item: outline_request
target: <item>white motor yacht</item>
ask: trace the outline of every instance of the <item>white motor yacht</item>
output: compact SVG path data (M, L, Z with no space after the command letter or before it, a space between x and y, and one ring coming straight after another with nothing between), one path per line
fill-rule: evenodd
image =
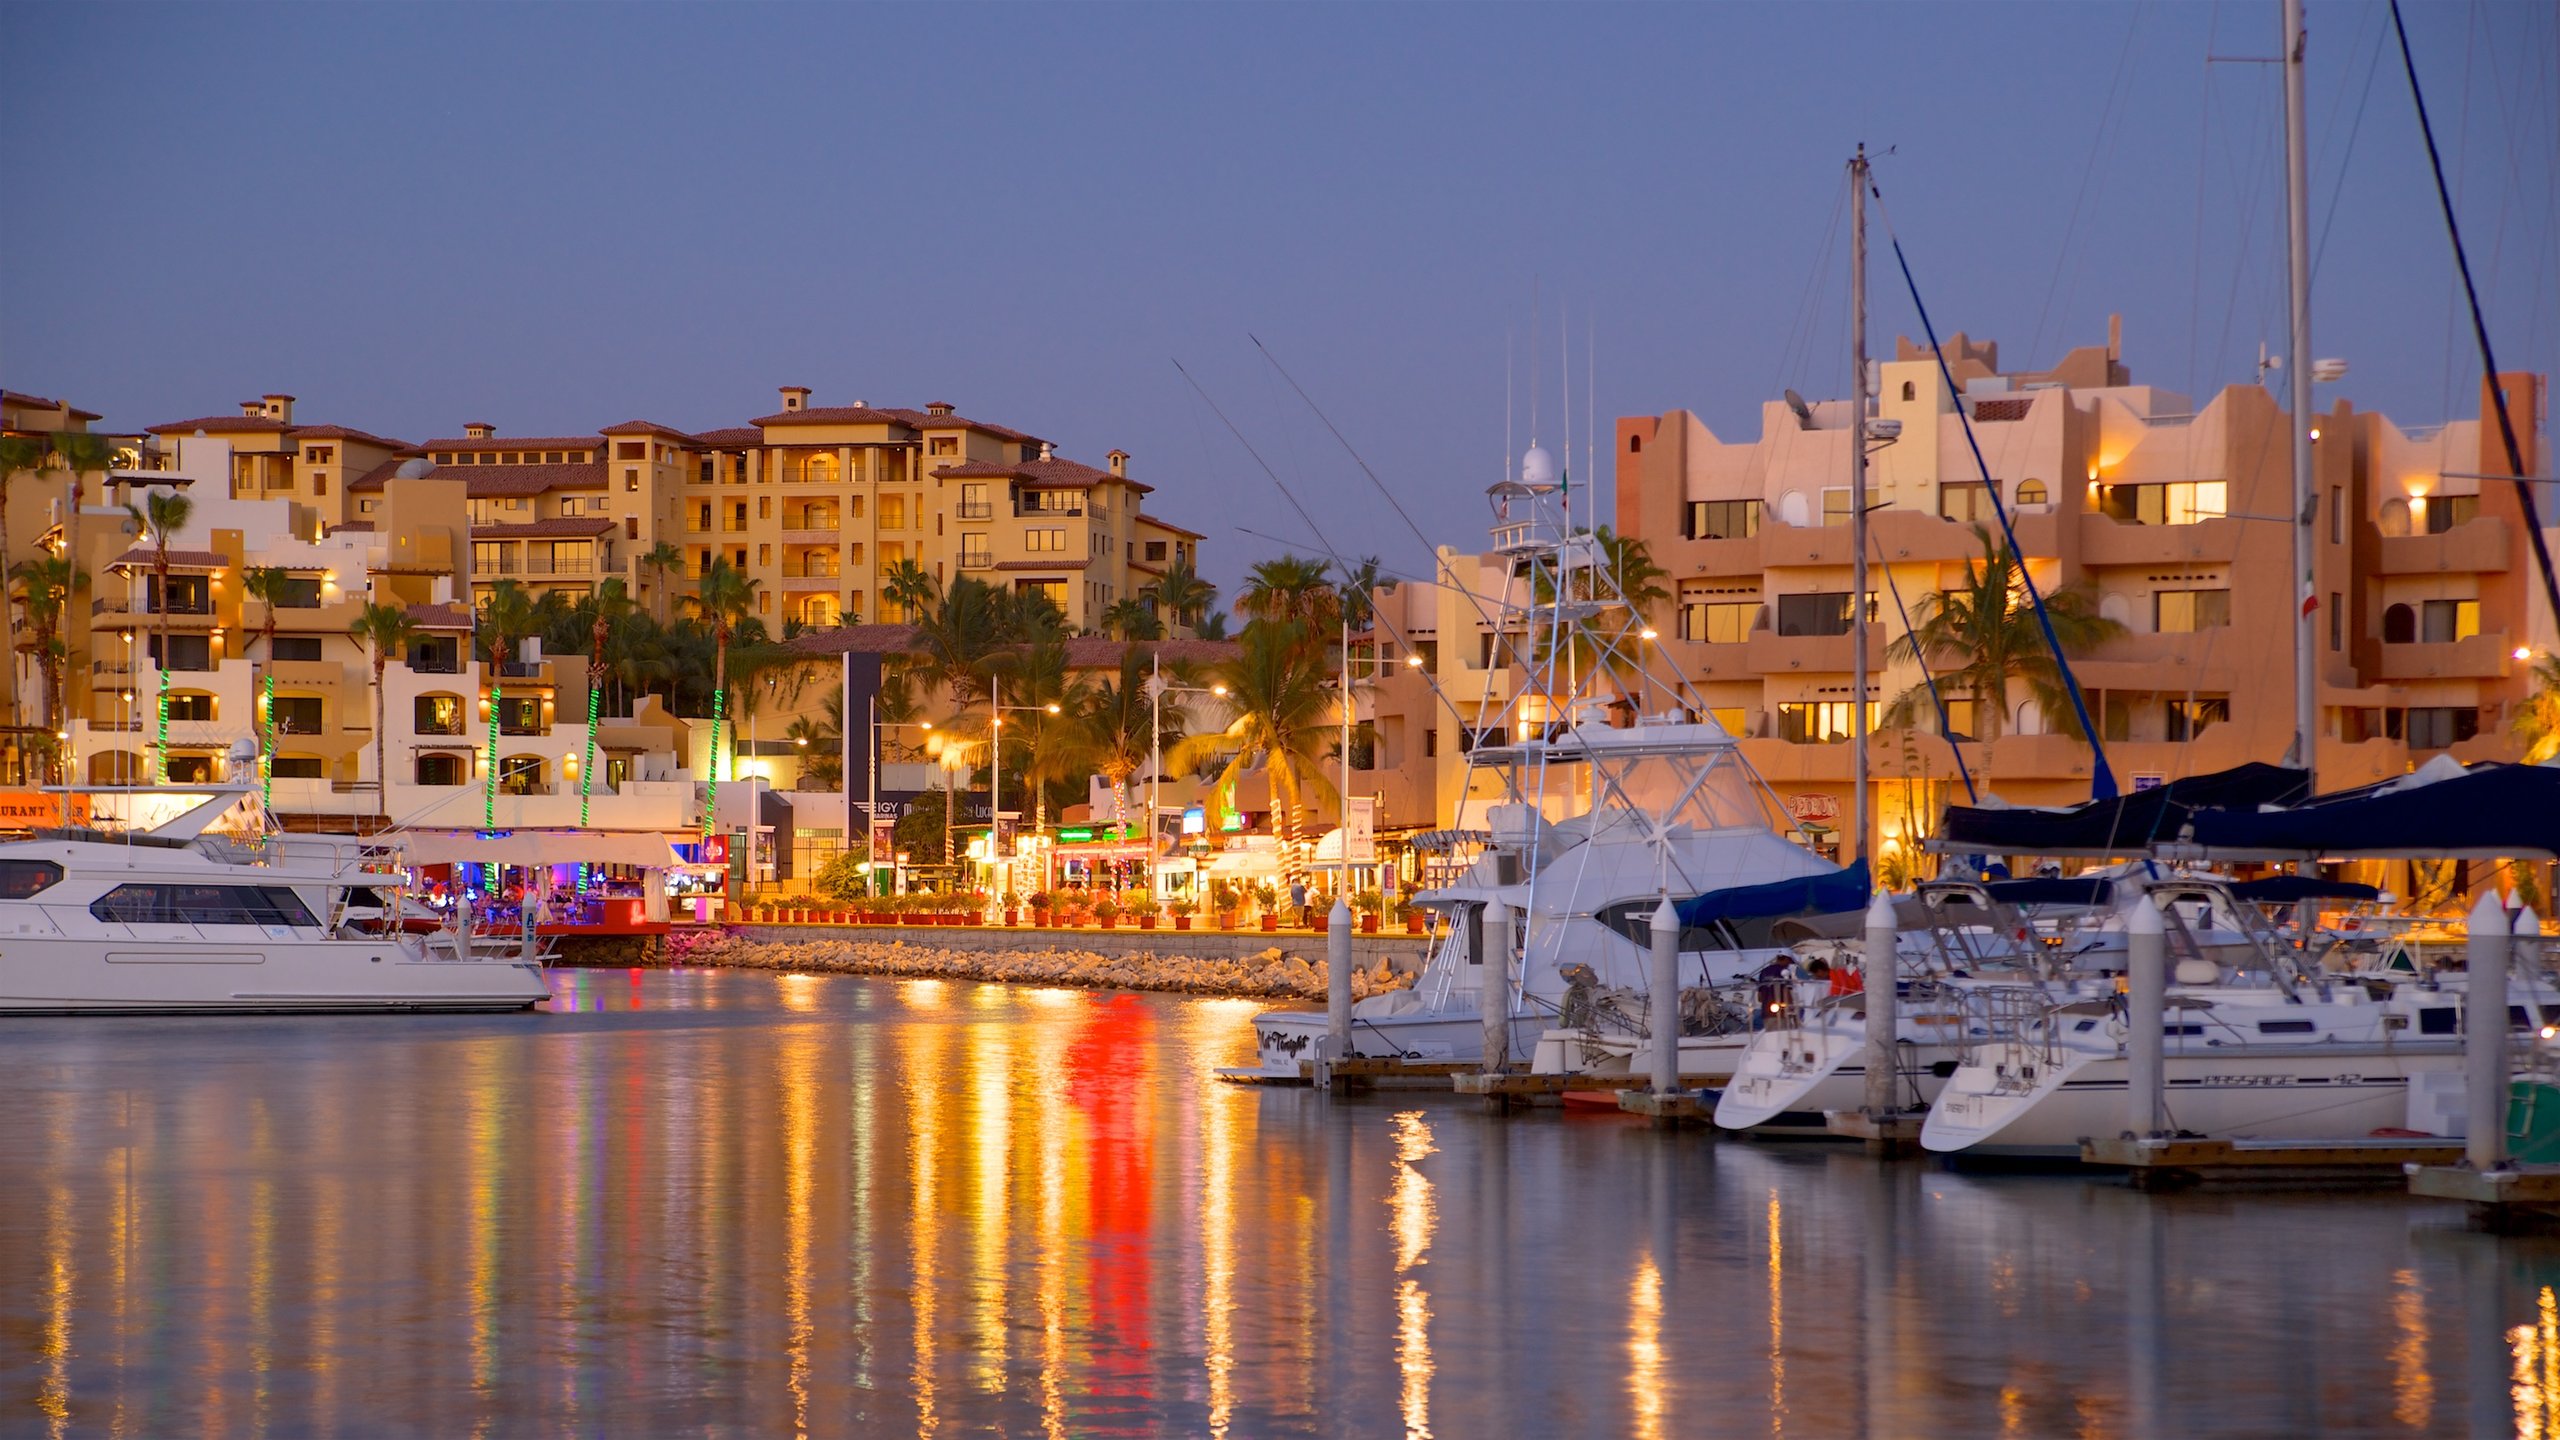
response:
M116 834L84 829L49 830L0 847L0 1014L502 1011L528 1008L550 998L541 964L447 937L442 945L397 930L369 935L347 923L351 897L378 909L381 875L354 868L326 845L274 836L249 845L203 830L246 791L227 789L183 816L150 830Z

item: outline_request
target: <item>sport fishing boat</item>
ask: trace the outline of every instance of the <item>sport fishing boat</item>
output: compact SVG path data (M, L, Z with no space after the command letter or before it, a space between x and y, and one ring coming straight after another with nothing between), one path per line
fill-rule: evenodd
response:
M1551 457L1533 445L1518 480L1488 489L1497 514L1491 549L1510 561L1512 578L1484 619L1521 659L1526 676L1496 712L1469 719L1489 737L1470 749L1456 826L1422 839L1465 864L1453 882L1415 894L1413 903L1445 920L1444 937L1413 988L1371 997L1353 1006L1350 1056L1445 1061L1480 1060L1484 1055L1483 986L1502 986L1510 1055L1525 1056L1562 1013L1575 967L1603 990L1642 985L1649 963L1650 917L1663 898L1776 888L1775 916L1835 909L1865 901L1864 870L1844 871L1771 825L1785 811L1722 726L1683 702L1678 680L1648 673L1631 608L1613 584L1601 546L1588 531L1571 531ZM1684 925L1680 943L1681 985L1714 987L1738 981L1781 953L1764 923ZM1265 1012L1253 1018L1261 1074L1294 1078L1329 1032L1320 1009ZM1485 923L1497 905L1508 920Z
M463 938L364 933L349 917L366 906L379 912L381 876L311 837L262 836L253 844L205 831L249 790L220 789L191 811L150 829L115 833L79 828L39 830L30 838L0 845L0 1014L502 1011L528 1008L550 998L544 967L508 948L494 951Z

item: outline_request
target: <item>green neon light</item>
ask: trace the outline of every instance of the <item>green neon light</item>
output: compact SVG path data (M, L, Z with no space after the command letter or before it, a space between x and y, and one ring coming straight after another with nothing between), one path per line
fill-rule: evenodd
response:
M266 741L261 761L263 772L262 809L268 818L272 818L272 791L276 728L273 707L275 680L271 662L265 682L261 713Z
M587 719L585 755L581 773L581 803L580 826L585 827L589 822L589 803L596 745L596 728L599 712L600 688L591 683Z
M495 829L494 798L498 758L499 717L503 695L502 687L493 677L489 700L487 773L484 788L484 828Z
M708 784L702 819L701 837L707 840L713 833L719 770L720 748L725 702L725 690L715 691L713 721L708 766Z
M167 767L169 722L168 673L165 667L166 658L165 654L158 669L157 762L157 783L166 785L169 779Z

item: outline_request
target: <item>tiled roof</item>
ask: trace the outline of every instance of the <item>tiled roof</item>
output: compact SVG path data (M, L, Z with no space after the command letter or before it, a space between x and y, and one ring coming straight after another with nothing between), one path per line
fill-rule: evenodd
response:
M1176 536L1193 540L1206 539L1205 535L1171 523L1153 515L1142 514L1137 517L1138 523Z
M873 407L814 407L793 411L786 411L755 418L751 423L756 426L889 424L913 428L928 420L921 412ZM935 421L936 425L954 423L950 421Z
M1011 466L993 462L969 461L934 469L931 473L937 479L1019 479L1017 470Z
M821 629L805 630L784 643L787 648L812 657L838 656L848 654L893 654L909 652L915 648L918 632L915 626L904 624L857 624Z
M600 448L600 435L592 433L580 436L494 436L486 438L463 437L435 439L424 442L417 448L431 450L511 450L563 448L567 447Z
M290 433L297 439L337 439L366 444L395 451L407 451L411 449L406 442L376 435L349 427L336 425L294 427Z
M1047 571L1084 570L1091 565L1090 559L1047 561L1010 560L997 563L993 568L1000 571Z
M381 489L386 481L394 476L407 457L395 457L378 464L363 474L348 481L346 488L351 491L368 491Z
M268 417L234 414L168 422L147 427L148 434L190 434L200 430L209 434L228 433L253 433L286 434L299 428L286 422Z
M466 481L469 498L528 496L564 490L595 490L608 488L607 466L603 461L578 464L434 466L426 478ZM380 489L398 466L379 466L347 484L350 491Z
M327 527L326 534L333 535L344 533L373 533L377 527L373 521L347 521Z
M663 435L691 444L698 438L692 434L669 426L648 421L635 419L603 428L599 433L606 436L625 435Z
M1118 667L1124 651L1134 645L1143 650L1151 650L1165 661L1179 663L1213 664L1235 659L1240 653L1240 646L1235 641L1176 638L1153 642L1130 642L1092 636L1070 637L1065 643L1067 664L1071 669L1097 669Z
M517 523L503 523L473 526L470 533L473 539L493 539L562 537L589 538L605 535L615 528L613 520L606 517L557 517L549 519Z
M168 552L167 562L171 569L193 569L212 570L224 568L229 562L221 553L172 549ZM135 568L140 569L155 568L158 563L157 548L145 545L131 548L109 563L111 569Z
M71 416L87 420L96 420L103 417L95 413L69 406L67 402L36 396L24 393L0 389L0 401L33 408L56 409L65 410Z
M1061 458L1024 462L1016 470L1036 486L1051 488L1079 487L1108 483L1121 483L1142 494L1151 493L1152 487L1108 471Z
M469 631L475 628L473 614L469 606L453 603L444 604L410 605L406 607L408 617L418 628L430 630L454 630Z
M745 448L760 445L763 441L762 430L751 426L715 429L695 434L694 439L705 446L726 449Z

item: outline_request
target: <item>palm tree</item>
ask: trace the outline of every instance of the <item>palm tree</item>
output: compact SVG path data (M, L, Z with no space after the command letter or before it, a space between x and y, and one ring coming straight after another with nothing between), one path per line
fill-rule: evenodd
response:
M405 606L367 601L348 631L349 636L370 649L373 678L374 726L377 792L383 818L389 819L384 672L392 654L404 652L418 631Z
M991 672L1004 675L1006 710L1014 715L999 728L1008 747L1024 751L1020 764L1006 767L1031 793L1035 834L1045 830L1049 785L1082 772L1092 748L1084 728L1085 688L1068 673L1065 636L1052 633L1037 636L1020 648L991 657Z
M55 436L54 450L63 468L71 477L63 519L64 542L63 551L73 565L69 583L74 587L65 600L76 608L79 590L90 586L90 577L82 566L87 562L82 546L82 517L84 501L84 476L91 473L105 474L113 468L119 449L111 437L83 432L69 432ZM80 633L80 627L66 627L64 638L66 656Z
M2512 732L2524 745L2523 763L2540 764L2560 753L2560 655L2546 654L2535 661L2530 672L2532 688L2511 721Z
M586 826L588 820L602 691L608 675L607 641L611 630L628 620L634 609L626 584L617 577L604 579L592 594L581 600L578 608L587 612L591 627L587 645L588 697L586 721L585 754L580 773L580 826Z
M1125 641L1156 641L1164 638L1165 624L1161 616L1143 600L1135 597L1122 597L1105 608L1101 616L1101 627L1104 633Z
M488 652L488 747L484 792L484 825L494 827L494 797L498 780L500 727L502 723L504 666L514 657L515 643L535 629L537 608L533 597L516 580L505 578L494 581L478 615L480 636Z
M1620 536L1603 524L1591 532L1617 591L1628 603L1639 626L1649 619L1654 609L1672 597L1667 584L1669 573L1652 559L1646 542L1638 538Z
M708 789L702 823L704 837L710 836L720 765L720 749L727 688L729 649L738 624L753 616L759 582L723 558L714 557L705 568L687 604L710 626L715 646L715 675L712 702L712 730L708 766Z
M46 554L20 563L10 573L19 580L29 620L35 631L38 668L45 684L44 723L47 736L57 736L68 722L64 711L63 662L68 650L60 637L73 588L74 568L68 557ZM56 750L54 771L57 784L63 778L61 753Z
M1239 656L1218 668L1233 719L1223 730L1190 737L1175 747L1170 763L1184 770L1217 758L1225 762L1215 784L1230 787L1248 769L1261 766L1269 776L1275 817L1289 878L1294 882L1304 873L1304 858L1298 846L1298 811L1334 790L1321 766L1339 715L1318 646L1311 645L1299 624L1258 620L1243 631Z
M1321 643L1340 620L1340 599L1330 581L1331 566L1325 561L1289 555L1257 563L1247 573L1246 582L1235 602L1235 611L1244 617L1279 623L1295 622L1304 628L1302 643Z
M157 782L167 784L168 707L169 665L171 660L170 599L168 588L170 541L191 517L192 501L185 493L169 489L147 490L142 506L128 502L125 508L154 549L153 582L159 616L157 669L158 685L156 748Z
M33 436L0 436L0 567L8 564L6 517L9 482L20 471L40 472L45 466L50 449L46 441ZM15 655L15 616L13 607L0 602L0 654ZM15 709L16 686L11 686L13 705L12 721L21 718Z
M278 608L293 578L285 568L273 566L248 567L241 578L245 596L263 603L261 631L267 663L263 697L257 707L256 718L264 753L263 762L270 774L275 746L273 713L274 661Z
M887 605L894 606L900 618L910 623L916 623L935 608L940 598L940 588L933 575L914 560L903 559L888 567L882 577L881 598Z
M1937 676L1939 690L1964 692L1974 701L1979 741L1998 740L2004 728L2007 683L2023 680L2043 717L2059 731L2083 739L2061 669L2045 644L2014 555L1979 523L1973 527L1985 550L1981 565L1957 589L1922 596L1913 605L1913 627L1888 645L1888 659L1918 663L1925 671L1932 656L1962 657L1960 665ZM2097 615L2085 586L2069 586L2045 593L2043 607L2065 652L2079 654L2125 632L2123 624ZM1896 697L1885 714L1887 724L1907 724L1931 698L1925 682Z
M1223 641L1229 639L1227 615L1224 611L1210 610L1203 613L1193 628L1196 637L1203 640Z
M655 571L658 577L656 587L652 590L652 616L663 623L666 617L666 598L671 592L671 579L685 568L686 560L684 552L671 542L661 541L637 559L639 568Z
M1080 710L1080 728L1091 763L1111 784L1116 794L1125 794L1132 777L1152 760L1158 737L1154 727L1157 711L1147 688L1151 673L1151 648L1132 644L1123 650L1117 675L1085 689ZM1177 704L1166 708L1162 740L1179 743L1187 726L1186 712Z
M947 691L955 707L963 711L983 702L986 695L987 660L1015 635L1017 617L1008 601L991 587L972 576L959 576L929 609L918 616L918 652L907 668L930 687Z
M1154 604L1169 625L1197 626L1202 615L1215 605L1217 588L1198 575L1191 558L1178 552L1162 575L1141 590L1141 596Z

